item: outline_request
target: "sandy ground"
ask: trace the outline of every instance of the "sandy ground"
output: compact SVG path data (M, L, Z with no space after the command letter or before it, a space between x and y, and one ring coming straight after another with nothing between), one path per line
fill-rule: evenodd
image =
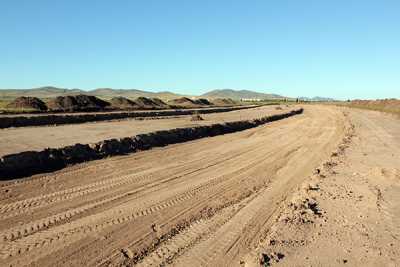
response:
M281 113L294 108L292 107L281 106L283 110L276 110L276 106L266 106L252 109L202 115L205 121L191 121L191 116L179 116L171 118L165 118L150 120L142 120L128 119L117 121L94 122L88 123L53 126L27 127L12 128L0 129L0 156L26 151L37 150L42 150L48 147L57 148L78 143L87 144L113 138L117 138L133 136L138 134L182 127L189 127L199 125L206 125L223 122L257 118L271 114Z
M347 264L351 266L399 266L399 169L399 122L387 115L362 111L344 110L335 107L307 106L304 114L242 132L198 140L120 157L116 157L74 166L51 174L36 176L11 182L1 182L0 217L0 266L117 266L126 265L157 266L170 264L177 266L259 266L261 258L263 265L312 266L333 266Z
M256 249L244 257L243 266L256 266L268 262L272 265L291 266L400 266L400 122L397 117L378 112L354 110L345 110L354 128L349 134L340 147L320 168L321 172L313 175L294 191L292 198L281 207L282 212L277 218L277 223L268 231L267 236Z

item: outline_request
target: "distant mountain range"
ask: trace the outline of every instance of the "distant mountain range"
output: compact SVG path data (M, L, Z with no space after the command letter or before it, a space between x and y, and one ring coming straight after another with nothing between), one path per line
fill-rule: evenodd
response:
M53 98L57 96L75 95L80 94L92 95L107 99L118 96L129 98L145 97L158 98L165 100L169 100L183 97L196 98L207 98L211 99L222 98L229 98L234 100L247 99L283 99L287 97L276 94L268 93L263 93L247 90L221 89L212 90L199 96L183 95L167 91L156 92L152 92L136 89L123 89L101 88L87 91L79 89L71 89L59 88L51 86L47 86L43 87L30 89L0 89L0 99L13 99L22 96L31 96L41 98ZM299 97L300 100L311 101L332 101L335 99L322 97L315 97L311 98L305 97ZM288 98L292 100L296 98Z
M245 90L221 89L213 90L199 96L182 95L167 91L159 92L152 92L135 89L122 89L102 88L86 91L79 89L67 89L47 86L43 87L30 89L0 89L0 98L13 98L21 96L30 96L42 98L50 98L58 96L72 95L83 94L92 95L105 98L111 98L117 96L121 96L129 98L146 97L155 97L167 100L177 98L184 96L188 97L205 98L209 98L213 99L218 98L230 98L235 100L244 99L269 99L286 98L276 94L268 94Z
M281 99L286 97L279 95L275 94L271 94L261 93L253 91L247 90L243 90L223 89L217 89L208 92L202 95L201 96L201 97L208 98L221 98L242 99Z
M79 89L67 89L54 87L50 86L37 88L29 89L0 89L0 98L15 98L21 96L29 96L41 98L52 98L58 96L74 95L81 94L92 95L104 98L110 98L118 96L121 96L129 98L146 97L155 97L167 100L182 97L181 95L166 91L164 92L152 92L135 89L122 89L100 88L88 91L83 90Z

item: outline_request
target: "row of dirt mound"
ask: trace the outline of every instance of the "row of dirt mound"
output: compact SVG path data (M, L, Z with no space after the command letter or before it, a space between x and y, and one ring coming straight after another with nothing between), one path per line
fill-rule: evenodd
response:
M60 148L50 148L40 151L29 151L3 156L0 160L0 180L10 179L27 176L39 173L57 170L76 163L104 158L109 156L126 154L149 149L153 147L159 147L184 142L201 138L208 137L235 132L251 128L270 122L286 118L303 112L303 108L285 113L262 117L258 119L221 123L185 128L179 128L168 130L163 130L155 132L117 139L104 140L93 144L77 144Z
M182 98L175 99L168 101L168 104L172 106L174 106L181 107L179 106L188 107L197 107L214 105L215 104L210 102L206 99L201 98L199 99L191 99L186 97L182 97Z
M95 111L102 110L111 105L109 103L94 96L82 95L77 95L75 96L60 96L50 100L47 105L49 110L56 111L66 111L70 112L75 111Z
M236 111L244 109L254 108L258 106L229 106L231 107L209 108L196 109L195 112L190 109L169 109L146 111L137 111L133 112L129 111L114 112L74 113L76 114L68 113L47 114L39 116L32 116L24 114L16 116L4 116L0 117L0 129L14 127L38 126L51 125L71 124L102 121L117 120L131 118L141 119L148 118L159 118L171 116L180 116L198 114L204 114L228 112L236 110Z
M110 101L106 101L91 95L77 95L73 96L61 96L48 100L47 103L36 97L19 97L7 105L6 108L16 110L42 112L46 111L59 112L74 112L79 111L83 112L90 111L117 110L159 109L178 108L193 108L209 106L232 106L237 104L236 102L230 99L217 99L212 102L206 99L192 99L185 97L171 100L166 103L162 100L157 98L153 98L139 97L133 100L123 97L113 97Z

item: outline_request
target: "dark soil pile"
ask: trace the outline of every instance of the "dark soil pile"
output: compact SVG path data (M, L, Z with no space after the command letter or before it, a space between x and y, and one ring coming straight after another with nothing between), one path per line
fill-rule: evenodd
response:
M182 97L182 98L175 99L168 101L168 104L173 106L184 107L195 107L200 106L197 104L192 100L186 97Z
M103 110L111 104L98 98L94 96L84 95L77 95L75 96L60 96L53 99L48 103L49 109L56 111L98 111Z
M121 109L137 109L140 107L135 102L127 98L123 97L115 97L110 100L111 106L112 108Z
M135 102L140 108L145 109L157 109L166 108L169 106L161 100L157 98L152 98L140 97L136 99Z
M48 110L46 105L43 101L38 98L34 97L18 97L13 101L6 106L6 108L13 109L18 109L34 111L44 111Z
M168 104L161 100L162 99L157 98L153 98L151 99L158 107L163 108L167 108L169 107Z
M194 104L195 103L199 105L212 105L212 103L210 103L207 99L201 98L199 99L194 100Z

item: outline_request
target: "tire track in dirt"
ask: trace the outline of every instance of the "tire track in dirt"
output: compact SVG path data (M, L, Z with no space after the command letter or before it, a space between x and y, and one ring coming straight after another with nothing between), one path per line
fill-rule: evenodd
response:
M0 213L4 213L13 210L19 210L15 213L0 217L3 219L21 214L22 213L32 211L33 208L39 208L56 202L68 200L77 197L81 197L87 194L94 193L110 189L117 186L123 186L131 184L140 185L135 191L131 191L127 193L123 193L118 196L114 196L109 200L112 201L134 193L140 191L140 189L146 187L154 181L152 180L158 180L157 184L183 177L214 166L233 159L237 157L245 157L246 154L256 152L253 150L247 150L249 151L239 153L215 162L209 163L197 162L195 166L191 166L191 169L183 173L177 173L171 178L162 173L166 171L162 169L155 173L151 173L147 175L130 175L120 178L105 180L84 186L56 192L36 198L16 202L2 207L3 209ZM61 216L57 216L57 222L62 218L70 218L72 215L64 215L72 212L68 211ZM139 182L143 182L148 180L148 183L142 184L136 184ZM162 180L158 177L164 177L162 176L168 177ZM89 206L99 206L96 204L92 204ZM80 208L79 210L88 210L85 208ZM100 201L102 204L108 201ZM51 199L54 195L57 198ZM67 194L64 196L58 196L63 194ZM178 170L183 169L188 169L185 167ZM36 229L39 227L35 226L33 227ZM54 221L53 217L50 221ZM45 201L38 201L42 199ZM75 210L73 213L76 214Z
M165 253L161 261L166 262L170 258L179 263L203 244L214 241L225 240L224 249L206 245L216 263L224 250L228 252L228 259L235 258L242 253L243 246L257 237L257 233L268 225L268 215L274 212L275 202L285 197L289 189L302 180L302 170L312 168L319 151L328 149L336 137L327 132L337 131L339 124L332 118L337 115L324 108L313 108L304 115L239 133L220 136L141 153L131 156L125 156L96 162L97 170L103 169L103 165L116 170L115 176L110 175L111 171L88 179L88 184L81 185L76 181L69 183L64 179L69 179L68 169L54 175L65 175L54 182L72 186L51 192L37 201L35 193L31 193L29 198L18 200L25 204L39 202L40 214L32 213L33 222L20 226L15 226L4 223L0 248L3 259L0 264L43 263L50 262L54 265L63 265L69 262L78 262L96 265L104 259L113 265L121 264L120 247L128 245L133 250L144 241L152 238L150 226L141 223L156 223L163 226L163 231L168 231L177 222L195 217L198 211L209 206L224 208L209 219L201 219L190 228L161 243L154 250L156 263L160 254ZM140 162L145 166L151 166L151 160L161 159L148 172L149 178L138 178L142 173L129 174ZM228 212L239 198L254 188L251 201L244 203L232 213ZM96 237L108 232L107 247L101 254L96 253L97 245L105 241ZM73 169L73 176L81 177L93 164L84 164L81 169ZM272 189L258 191L268 181L272 181ZM238 214L247 215L248 221L240 221ZM47 206L46 200L57 200ZM70 194L77 194L67 199L61 199ZM196 258L203 258L204 254L195 254ZM238 232L245 237L238 239ZM144 262L153 260L147 256ZM129 230L130 236L122 235ZM321 120L321 111L326 116ZM87 192L80 198L80 192ZM49 180L53 175L46 175ZM293 174L286 176L292 170Z
M47 233L51 232L51 230L47 231L44 237L40 239L35 239L31 241L22 240L21 242L13 242L14 246L3 247L3 255L4 257L22 254L31 250L34 248L39 248L48 245L54 245L54 241L72 242L71 235L83 233L88 234L94 231L100 231L105 228L117 224L121 224L142 216L147 216L162 209L187 201L202 191L206 190L203 194L208 195L209 190L213 191L217 190L214 187L219 183L225 183L219 186L220 192L230 190L228 189L234 185L228 185L230 180L232 179L231 175L224 175L213 180L190 191L182 194L183 195L163 203L153 206L147 209L126 215L123 207L118 210L117 214L122 213L125 215L92 226L82 223L83 226L78 229L69 230L49 236ZM8 233L7 238L8 240L12 240L12 238L19 237L24 234L28 234L32 231L37 230L40 226L47 227L52 223L56 223L63 219L69 219L74 213L85 212L89 207L82 207L74 211L69 211L58 216L53 217L48 220L37 223L33 226L12 233ZM262 163L266 156L263 155L252 160L250 164L235 171L236 175L246 171L248 169ZM14 244L23 242L26 245L23 247ZM242 153L239 155L245 158L245 154L250 152ZM224 159L223 161L234 159L236 155L228 159ZM285 151L284 152L286 156L291 154ZM84 237L81 235L76 238L80 239ZM128 195L133 192L127 192ZM95 203L99 205L104 203Z
M23 227L19 227L13 228L1 233L2 239L6 241L8 240L11 241L36 232L44 228L47 228L52 225L68 219L79 214L87 211L90 209L104 204L136 193L139 191L143 190L143 188L139 188L132 191L124 192L123 194L114 196L110 198L103 200L58 214L54 216L37 221L28 225L24 225ZM183 174L177 177L169 178L159 181L154 184L149 185L145 186L149 188L156 186L156 185L165 183L177 178L187 175L192 174L198 171L208 168L212 166L206 166L196 170L189 173ZM263 160L264 156L257 159L253 159L251 164L243 168L236 170L235 173L238 174L250 167L254 167L255 165L260 164ZM211 164L213 165L217 165L230 160L234 159L239 156L241 157L245 157L247 153L255 152L253 151L247 151L247 152L232 156L219 162ZM224 182L229 181L229 176L225 175L214 179L219 181ZM142 215L150 214L147 209ZM151 213L154 210L158 211L158 207L154 209L150 208ZM215 184L211 183L206 188L213 185L215 186ZM228 186L224 186L224 190L226 190ZM171 202L175 205L175 200ZM171 205L165 205L168 207ZM124 219L121 220L124 222Z

